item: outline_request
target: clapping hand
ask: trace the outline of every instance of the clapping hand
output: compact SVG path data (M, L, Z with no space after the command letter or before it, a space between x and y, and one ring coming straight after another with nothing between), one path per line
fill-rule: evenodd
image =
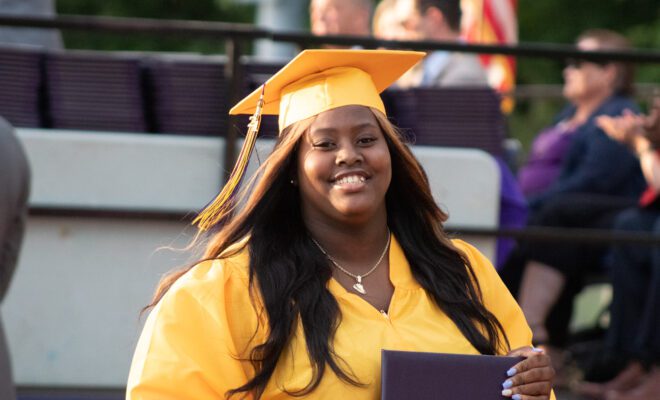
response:
M639 153L640 149L655 148L660 148L660 98L656 98L653 106L648 116L641 114L636 114L629 110L625 110L621 116L615 117L603 115L598 117L596 120L597 125L610 137L615 140L630 146L633 150Z
M655 100L651 111L647 117L644 122L644 128L646 136L651 143L654 148L660 148L660 97L655 99Z
M622 115L616 117L604 115L598 117L596 121L598 126L611 138L627 145L634 149L636 140L643 139L645 133L644 128L645 117L642 115L638 115L629 110L625 110Z

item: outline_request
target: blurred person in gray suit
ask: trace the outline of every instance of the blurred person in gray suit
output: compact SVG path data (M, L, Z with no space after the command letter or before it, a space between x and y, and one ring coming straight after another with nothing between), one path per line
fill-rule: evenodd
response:
M61 49L63 46L62 39L59 31L54 29L43 29L0 26L0 44L22 44L33 45L51 49ZM44 17L56 15L55 0L0 0L0 15L25 16L39 16Z
M460 31L462 12L460 6L460 0L396 0L395 13L402 27L407 33L405 39L448 42L462 42ZM470 53L453 52L438 50L429 53L422 61L399 80L397 84L400 88L417 87L464 86L488 86L487 74L477 55Z
M4 119L0 116L0 306L6 296L12 276L15 270L26 223L28 208L27 202L29 192L30 174L28 162L24 152L17 138L14 134L13 127ZM15 391L11 373L9 354L1 318L0 319L0 399L16 399Z

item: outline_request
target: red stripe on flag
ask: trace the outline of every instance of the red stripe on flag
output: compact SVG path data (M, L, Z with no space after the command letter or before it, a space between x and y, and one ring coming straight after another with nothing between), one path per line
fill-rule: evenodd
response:
M506 36L502 29L501 25L497 19L492 9L491 1L484 0L484 17L485 21L484 22L489 24L494 33L498 40L498 43L506 43Z

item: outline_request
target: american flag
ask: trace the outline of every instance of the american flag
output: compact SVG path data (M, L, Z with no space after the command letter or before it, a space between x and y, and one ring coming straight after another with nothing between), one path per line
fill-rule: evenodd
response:
M463 11L462 32L465 39L470 43L497 44L514 44L518 42L517 6L518 0L461 0L461 6ZM516 62L514 57L499 55L484 54L479 57L487 70L490 85L503 94L510 93L515 87ZM502 104L502 110L507 113L512 111L514 104L511 96L504 96Z

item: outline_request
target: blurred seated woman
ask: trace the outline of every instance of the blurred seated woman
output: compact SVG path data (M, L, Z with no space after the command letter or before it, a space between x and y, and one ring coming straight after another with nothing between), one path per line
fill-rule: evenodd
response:
M563 72L564 79L563 96L569 103L555 118L552 125L542 130L533 141L527 161L519 170L518 177L521 189L527 198L531 198L548 190L560 175L561 168L575 133L599 130L595 122L597 117L601 115L620 116L624 109L635 109L636 105L628 97L632 94L633 72L630 65L621 63L595 62L583 60L569 60ZM579 36L576 42L576 47L581 50L613 50L630 48L629 42L619 34L603 30L590 30ZM607 67L614 69L616 73L614 79L603 79L600 73Z
M387 118L379 93L424 55L416 52L340 50L309 50L302 53L264 84L262 102L259 89L231 109L232 114L256 113L234 172L220 195L197 219L206 234L204 257L188 269L174 273L161 282L135 353L128 383L127 399L216 399L224 397L274 399L302 396L320 399L380 399L380 349L496 355L521 355L526 358L515 366L503 384L503 395L513 398L551 399L552 370L548 356L531 348L531 334L522 313L487 259L466 242L449 240L442 227L447 217L434 202L424 171ZM247 189L238 194L236 188L254 143L262 103L264 113L279 114L280 134L275 147Z

